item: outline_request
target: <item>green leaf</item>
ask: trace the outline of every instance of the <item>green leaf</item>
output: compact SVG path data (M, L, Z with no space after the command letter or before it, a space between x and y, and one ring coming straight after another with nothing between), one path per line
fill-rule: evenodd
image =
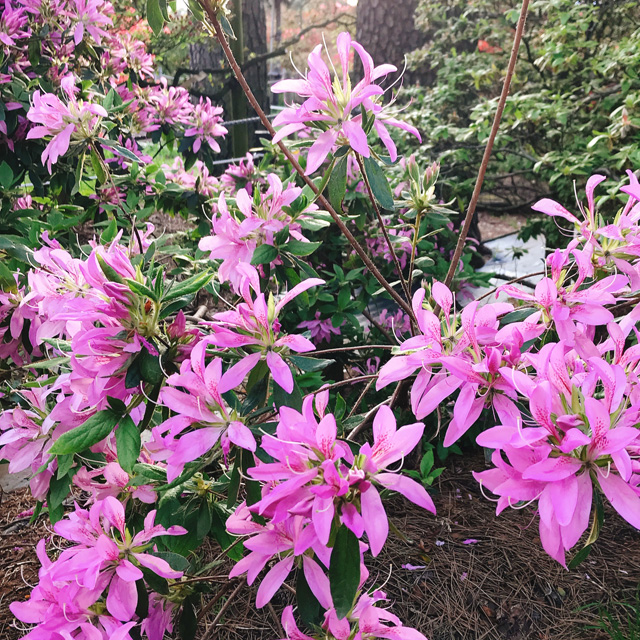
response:
M133 360L129 366L125 378L125 389L131 389L135 388L141 383L141 375L140 362L141 358L139 353Z
M146 9L148 23L155 35L158 35L164 26L164 18L160 6L159 0L147 0Z
M206 271L190 277L183 281L175 283L163 298L163 302L167 302L193 294L199 291L209 283L213 277L214 274L208 271Z
M280 408L284 406L290 407L298 411L302 410L302 394L294 379L294 387L291 393L288 393L274 381L273 384L273 399L277 407Z
M57 478L61 479L68 474L73 465L74 461L74 457L71 453L67 455L57 457Z
M147 585L154 591L162 595L169 595L169 586L167 580L146 567L140 567Z
M571 570L576 568L579 565L587 558L590 553L592 549L592 545L590 544L583 547L571 560L567 566L567 568Z
M294 239L290 239L288 243L283 248L290 253L299 257L304 257L309 255L316 251L322 244L321 242L304 242ZM270 246L268 245L260 245L263 246Z
M143 347L140 352L140 372L142 380L155 385L159 383L163 380L164 376L160 363L159 356L151 354L146 347Z
M77 453L81 452L99 442L109 435L113 430L118 422L120 417L112 411L108 409L94 414L81 425L61 435L53 444L49 452L50 454L55 455Z
M145 285L134 280L128 278L125 279L126 283L131 291L136 294L145 298L148 298L155 302L159 302L158 297L154 291Z
M210 533L212 522L212 516L210 503L206 499L201 502L198 512L197 529L197 535L199 539L203 539Z
M332 359L311 358L310 357L295 355L288 358L293 365L305 372L313 372L322 370L336 361Z
M189 561L183 556L177 553L169 552L148 551L149 554L164 560L170 565L170 567L176 571L180 571L184 572L188 570L190 565Z
M165 21L169 21L169 16L168 9L167 0L159 0L159 6L163 17Z
M118 229L116 220L114 217L101 235L100 240L101 244L108 244L114 239L117 234Z
M304 571L298 570L297 574L296 589L296 599L298 607L298 613L302 621L309 627L321 625L323 618L322 614L323 610L318 600L310 588L304 575Z
M104 138L100 138L99 142L103 147L106 146L117 152L120 155L126 158L131 161L138 163L141 160L135 154L121 145L111 140ZM149 2L153 3L155 2L157 6L157 0L149 0Z
M421 461L420 466L420 473L423 477L427 477L429 473L433 467L434 463L434 453L432 449L431 449L425 453Z
M58 508L69 494L70 481L71 477L67 474L60 478L56 476L51 478L47 502L50 508Z
M241 456L236 456L231 474L227 492L228 494L227 503L227 507L230 508L234 507L237 502L241 478L240 475Z
M96 254L99 265L105 276L109 281L118 283L119 284L125 284L124 280L120 274L108 264L100 254Z
M159 316L160 319L164 319L187 306L192 302L195 296L192 293L191 295L183 296L178 298L165 306L163 306Z
M211 529L211 534L225 551L230 558L236 561L240 560L243 555L242 545L237 544L231 548L230 547L236 542L237 538L228 533L226 529L226 521L230 514L220 504L213 504L211 511L212 522Z
M141 578L135 582L138 599L135 612L141 620L148 616L149 602L149 595L146 588L144 580Z
M329 570L330 591L338 619L345 618L353 606L360 582L360 553L358 540L350 529L343 525L338 530L331 556Z
M132 475L136 463L140 454L141 444L141 438L139 430L137 426L129 415L127 415L121 418L115 433L118 462L122 468L129 474Z
M33 363L29 363L27 368L32 369L50 369L55 368L70 361L70 356L60 356L53 358Z
M342 203L345 197L347 182L347 156L343 155L335 165L328 183L328 193L330 202L336 212L342 213Z
M334 410L334 414L335 418L339 421L343 417L345 413L347 408L347 404L345 400L340 393L337 393L335 405Z
M150 481L164 484L167 480L166 473L164 469L145 463L136 463L133 470L136 475L139 475L149 479Z
M229 21L223 13L221 13L217 16L223 30L231 39L236 40L236 37L232 27Z
M100 185L104 184L107 178L106 168L103 163L102 159L93 147L92 145L90 148L90 158L92 166L97 178Z
M365 172L371 188L374 197L381 207L390 210L394 210L394 200L392 192L383 170L372 157L364 158L364 164Z
M192 640L196 637L197 627L197 618L195 610L194 601L195 595L188 596L183 603L178 623L178 631L179 637L183 640Z
M517 322L521 322L534 313L535 313L536 309L534 308L521 308L507 314L501 318L500 323L500 327L513 323Z
M0 185L5 189L9 189L13 182L14 177L13 172L10 166L4 161L0 165Z
M269 264L278 257L278 252L277 248L271 245L267 244L263 244L258 246L254 252L250 264L254 265Z

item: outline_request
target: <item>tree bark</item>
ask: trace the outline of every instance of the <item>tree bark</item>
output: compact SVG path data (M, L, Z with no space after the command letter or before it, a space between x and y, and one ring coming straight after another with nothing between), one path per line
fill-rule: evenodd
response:
M374 64L391 63L399 69L396 75L387 77L391 80L395 80L405 67L405 56L426 43L426 35L415 28L415 11L418 4L417 0L359 0L357 10L356 39L373 57ZM431 81L429 71L411 71L407 70L403 81L408 84L418 83L423 84ZM356 64L360 64L357 55ZM362 71L356 67L356 73Z

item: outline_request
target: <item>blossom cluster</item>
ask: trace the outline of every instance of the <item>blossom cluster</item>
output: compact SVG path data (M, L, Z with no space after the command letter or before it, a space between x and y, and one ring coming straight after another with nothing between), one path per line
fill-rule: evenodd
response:
M60 0L53 11L37 3L5 1L0 27L0 41L8 58L6 62L7 73L0 76L0 90L9 110L15 112L11 122L1 121L0 133L10 150L21 140L44 139L47 143L42 153L42 161L50 173L62 156L98 147L118 157L107 134L114 124L127 121L116 143L128 149L143 162L147 158L140 150L137 142L164 128L170 128L187 140L193 153L198 153L204 144L214 152L220 152L218 139L228 132L222 124L222 108L213 105L209 98L201 97L197 103L193 102L188 91L182 87L168 87L165 78L154 81L154 58L145 45L133 32L113 23L114 7L108 0ZM33 68L33 48L30 44L34 38L38 38L40 63L48 69L39 88L32 93L29 105L24 101L6 101L4 91L13 78L29 80L37 76ZM96 81L89 89L83 81L83 67L87 63L82 46L95 47ZM40 43L40 33L47 36Z
M540 519L540 538L547 553L564 565L566 552L575 546L588 528L593 506L601 493L627 522L640 528L640 467L636 464L640 446L637 345L626 348L628 339L637 334L638 307L633 305L626 314L615 316L611 308L631 298L640 265L634 246L640 209L640 188L634 175L630 173L631 184L621 190L630 196L613 225L601 225L596 212L594 190L604 176L592 176L587 185L587 205L581 221L554 200L542 200L533 208L574 223L577 234L565 250L558 249L546 259L550 277L543 277L530 293L511 283L500 286L496 293L526 303L526 318L510 321L510 313L519 314L511 303L469 304L459 313L453 313L453 293L442 284L435 282L430 293L442 311L443 321L431 310L423 308L425 290L418 290L412 303L421 333L401 343L395 356L382 367L377 383L378 389L418 372L411 390L411 407L418 420L427 416L457 390L458 394L443 445L452 445L476 423L484 409L493 409L500 424L478 435L477 444L493 450L492 461L496 468L474 474L477 480L498 497L497 512L537 502ZM541 337L545 337L542 348L533 349Z
M64 519L54 525L54 532L69 544L53 561L46 555L44 539L38 543L36 551L42 566L39 572L39 582L26 602L15 602L10 605L11 611L21 622L38 625L24 637L30 639L94 638L124 640L132 640L131 630L138 625L148 640L162 640L166 631L172 631L172 613L175 603L156 592L146 583L144 570L172 582L182 578L183 572L172 569L166 560L153 553L154 538L165 536L178 536L187 532L180 525L166 528L155 524L155 510L149 512L144 521L143 529L133 536L126 527L125 510L123 504L114 497L107 497L85 510L78 506ZM143 606L150 613L142 619L136 613L140 597L149 599Z

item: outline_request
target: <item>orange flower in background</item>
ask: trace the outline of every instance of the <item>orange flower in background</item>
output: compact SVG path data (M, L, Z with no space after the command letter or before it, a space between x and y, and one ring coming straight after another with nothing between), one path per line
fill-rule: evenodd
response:
M478 49L480 52L494 54L502 51L501 47L497 47L490 45L486 40L478 40Z

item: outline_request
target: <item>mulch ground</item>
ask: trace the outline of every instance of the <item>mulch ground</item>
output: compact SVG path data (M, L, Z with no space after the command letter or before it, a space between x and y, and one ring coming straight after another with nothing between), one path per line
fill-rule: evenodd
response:
M550 559L541 549L537 529L537 520L531 509L511 510L496 518L493 504L483 498L469 471L485 467L482 455L455 459L433 487L438 516L426 513L400 498L389 501L386 507L394 525L406 536L405 540L391 534L384 552L377 558L368 560L372 581L384 588L392 602L392 610L407 624L417 628L431 640L604 640L607 636L589 626L598 623L601 608L616 611L615 602L634 603L640 579L640 534L607 509L605 528L592 554L577 568L569 572ZM0 507L0 639L15 640L24 634L14 628L8 605L11 600L25 598L37 580L38 563L33 547L40 538L51 534L43 517L32 525L18 514L33 506L25 489L4 495ZM282 589L274 599L271 607L255 610L255 585L249 589L242 581L227 582L224 577L226 569L218 570L211 581L211 596L205 596L199 627L199 640L272 640L283 636L278 622L282 608L293 601L291 590ZM213 543L204 549L205 556L215 557L220 552Z

